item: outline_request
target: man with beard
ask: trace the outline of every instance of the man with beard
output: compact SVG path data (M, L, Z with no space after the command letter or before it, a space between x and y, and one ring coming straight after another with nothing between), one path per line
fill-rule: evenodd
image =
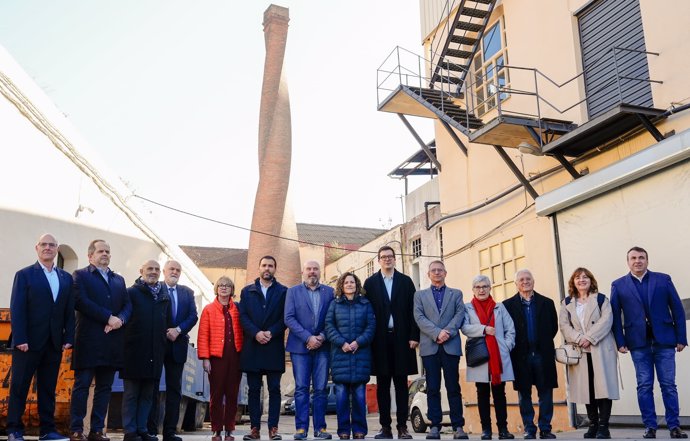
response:
M251 426L251 432L244 436L244 440L260 440L261 411L260 397L263 375L267 377L269 396L269 412L268 417L269 439L274 440L282 440L278 430L281 397L280 386L280 379L285 370L285 353L284 338L285 334L284 311L287 288L278 282L274 277L277 266L275 258L271 256L263 256L259 263L259 276L254 283L247 286L241 291L240 310L240 319L244 334L244 342L240 358L241 370L247 374L248 392L248 403Z
M148 260L140 267L140 276L127 291L132 305L132 316L125 328L124 343L125 350L124 365L120 375L124 383L124 390L122 400L122 416L125 441L157 441L158 437L148 434L147 424L155 389L157 388L163 365L170 299L158 280L160 276L160 265L154 260Z
M305 262L302 273L303 283L288 289L285 302L284 321L289 330L286 350L290 353L295 381L295 423L296 427L295 440L306 440L308 435L309 418L310 384L313 378L313 422L315 439L329 439L333 438L326 430L325 414L327 401L326 390L328 375L330 344L325 340L325 317L334 295L333 288L320 284L320 265L314 260Z
M71 275L56 266L55 259L58 254L58 243L54 236L45 233L38 240L35 247L38 258L37 262L17 272L14 279L10 303L12 340L11 339L12 355L11 375L6 428L9 441L23 441L23 417L28 392L34 374L36 374L35 386L38 398L38 410L40 421L40 441L67 440L56 431L54 416L55 406L55 390L63 350L71 348L74 341L74 303L71 295L72 279Z
M128 322L131 314L131 305L123 277L110 270L109 266L111 257L109 244L103 240L97 239L90 243L88 249L89 266L74 272L73 294L75 299L76 319L75 345L72 356L72 367L75 379L71 397L71 406L70 441L86 441L83 431L83 421L87 412L87 402L91 383L95 380L89 430L88 441L110 441L104 433L104 427L115 371L121 369L123 362L123 325Z
M170 320L166 335L167 340L166 344L164 361L166 390L165 397L165 415L163 425L163 441L183 441L176 433L181 397L181 382L184 365L187 359L187 352L189 344L189 332L198 321L198 317L193 290L186 286L178 284L182 270L179 262L172 260L168 260L163 267L164 283L163 288L170 299ZM149 419L149 434L156 435L159 421L159 411L158 400L154 399ZM158 394L154 391L155 398Z

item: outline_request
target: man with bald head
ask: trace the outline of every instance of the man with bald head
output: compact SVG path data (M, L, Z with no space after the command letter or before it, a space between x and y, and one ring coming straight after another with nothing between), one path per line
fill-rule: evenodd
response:
M308 437L309 418L310 384L313 378L313 417L314 439L329 439L333 438L326 430L325 414L327 401L326 388L327 384L330 344L326 341L324 331L326 313L334 296L334 291L331 287L320 284L320 266L318 262L311 260L304 263L302 274L303 282L288 289L285 302L284 320L289 332L286 349L290 353L295 381L295 420L296 430L294 440L304 440Z
M56 431L54 418L55 402L55 390L63 350L71 348L74 342L74 303L71 295L72 277L54 264L58 253L58 242L52 234L44 234L38 239L35 248L38 258L37 262L17 272L14 279L11 296L11 336L12 358L10 392L8 405L6 429L9 441L23 441L23 428L22 417L25 411L26 399L32 378L36 373L36 385L40 423L40 441L66 440L67 438Z
M515 275L515 284L519 292L503 302L515 325L516 335L516 343L510 355L515 376L514 389L518 392L519 407L525 430L524 439L535 439L537 428L534 423L535 414L532 402L532 387L536 386L538 394L539 408L538 426L541 439L552 439L557 437L551 431L551 421L553 414L553 389L558 387L555 360L554 338L558 330L558 318L553 300L534 291L534 277L528 269L520 269Z
M167 340L165 349L164 364L166 390L165 395L165 415L163 423L163 441L182 441L176 433L176 429L179 418L179 410L181 398L181 381L184 365L187 359L187 353L189 342L189 333L198 320L198 315L193 290L186 286L178 284L182 271L180 263L174 260L168 260L163 268L164 283L162 287L170 299L169 327L166 331ZM148 427L150 435L156 435L159 421L158 400L154 399L150 414ZM154 393L154 398L159 394Z
M148 433L148 418L156 389L161 375L165 350L166 334L169 322L170 300L163 286L159 281L160 273L160 266L156 260L148 260L141 265L139 277L127 291L132 305L132 315L125 328L124 341L124 366L120 373L124 383L124 389L122 401L122 418L125 441L158 441L157 437Z

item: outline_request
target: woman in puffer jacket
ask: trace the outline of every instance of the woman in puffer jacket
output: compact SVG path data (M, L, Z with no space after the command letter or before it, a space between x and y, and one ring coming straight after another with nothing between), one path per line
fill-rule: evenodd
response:
M351 432L354 439L364 439L367 433L365 387L370 378L372 361L371 346L375 330L375 319L372 306L366 298L359 279L354 273L346 272L337 281L335 292L336 299L331 303L326 318L326 335L331 344L331 373L336 389L336 404L338 423L337 433L341 439L349 439Z
M237 411L237 398L241 377L239 360L243 342L243 335L239 317L239 306L232 300L235 291L234 282L228 277L222 276L215 282L214 289L217 298L203 309L199 323L198 338L198 358L202 360L204 371L209 375L210 391L210 417L213 434L212 441L234 441L232 432L235 428L235 415ZM225 435L220 434L225 426Z

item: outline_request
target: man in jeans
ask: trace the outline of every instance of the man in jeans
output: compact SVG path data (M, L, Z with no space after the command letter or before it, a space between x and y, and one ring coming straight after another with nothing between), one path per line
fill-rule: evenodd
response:
M428 415L431 422L430 431L426 439L440 439L440 430L442 417L440 388L441 384L441 370L443 373L450 410L451 423L454 431L453 439L469 439L463 428L465 421L463 415L462 400L459 382L458 366L462 352L459 328L463 323L465 312L461 291L445 286L446 269L443 262L436 260L429 265L428 277L431 281L431 287L417 292L414 298L414 318L420 330L420 350L426 374Z
M295 421L296 431L294 440L307 440L309 418L310 384L313 378L313 415L314 439L329 439L333 438L326 430L325 414L327 401L326 386L327 387L330 344L325 340L325 317L329 306L334 297L334 288L320 284L320 265L315 261L307 261L303 266L302 276L304 282L288 289L285 302L284 320L289 332L286 349L290 353L295 381Z

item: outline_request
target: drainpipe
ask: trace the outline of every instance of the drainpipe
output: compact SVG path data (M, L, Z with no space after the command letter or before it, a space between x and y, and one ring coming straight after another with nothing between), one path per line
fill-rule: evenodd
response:
M551 217L552 221L554 240L557 273L559 297L560 301L564 300L566 294L564 288L565 281L564 280L562 256L560 242L560 238L557 218L557 214L553 214ZM577 409L575 403L570 402L568 391L569 380L566 367L566 399L568 410L568 415L569 425L572 427L577 428Z

